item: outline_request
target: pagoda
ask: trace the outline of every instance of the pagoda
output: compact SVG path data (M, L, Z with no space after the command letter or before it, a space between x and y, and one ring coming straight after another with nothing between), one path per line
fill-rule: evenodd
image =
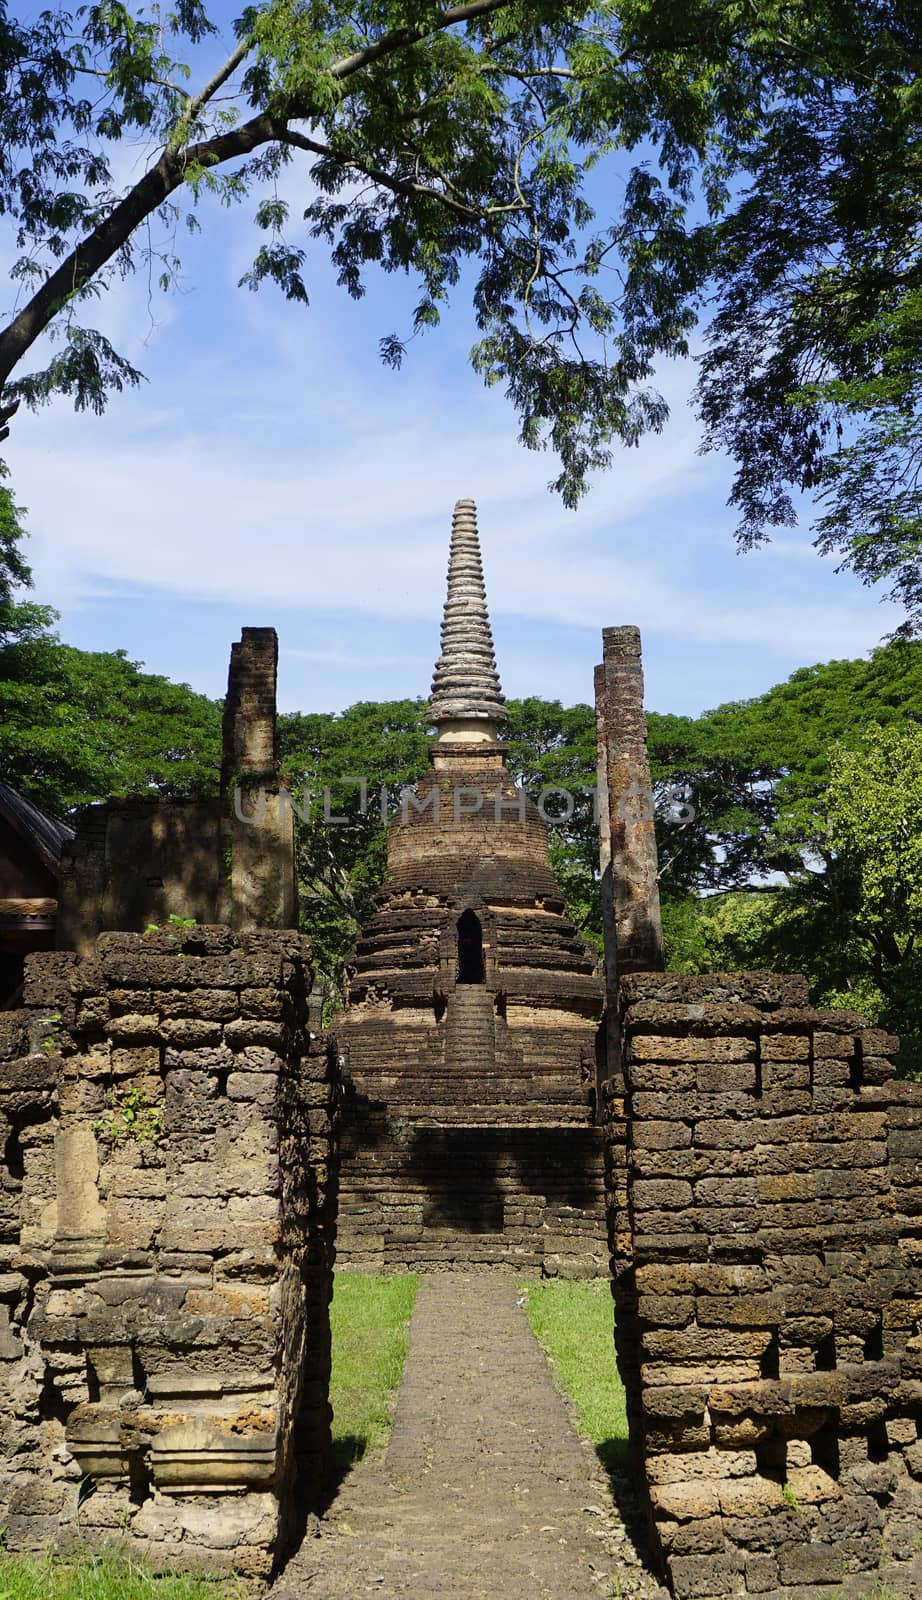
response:
M607 1270L601 1136L596 1120L596 1055L604 994L595 956L570 923L548 859L547 824L507 770L502 736L505 712L487 607L474 502L461 499L454 510L445 616L426 720L437 732L430 749L431 772L405 800L389 831L387 872L375 913L361 935L348 974L347 1007L337 1027L346 1070L337 1257L340 1265L382 1270L463 1269L505 1265L527 1273L587 1275Z

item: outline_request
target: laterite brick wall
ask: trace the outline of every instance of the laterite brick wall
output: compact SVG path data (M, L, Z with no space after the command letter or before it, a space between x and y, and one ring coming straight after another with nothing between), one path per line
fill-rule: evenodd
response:
M631 974L621 980L624 1080L610 1083L612 1241L620 1351L632 1402L632 1437L648 1489L655 1534L670 1584L679 1600L744 1593L814 1595L872 1592L881 1572L893 1592L918 1592L922 1521L922 1085L895 1081L892 1060L897 1041L846 1012L812 1010L804 980L761 973L686 977Z
M8 1547L36 1550L78 1533L92 1542L125 1541L157 1562L266 1575L320 1490L329 1444L329 1306L336 1196L334 1152L335 1058L305 1027L310 976L298 934L205 927L185 931L102 935L88 960L65 954L30 957L25 1010L0 1017L0 1115L4 1120L5 1158L0 1189L0 1500Z

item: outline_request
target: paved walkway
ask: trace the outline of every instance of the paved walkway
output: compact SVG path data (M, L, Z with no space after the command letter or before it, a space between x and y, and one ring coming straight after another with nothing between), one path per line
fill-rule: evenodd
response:
M511 1277L444 1274L422 1279L411 1325L411 1342L387 1453L362 1462L346 1479L318 1537L308 1537L272 1591L271 1600L469 1600L594 1600L597 1596L650 1597L662 1593L644 1572L611 1499L608 1484L592 1450L575 1435L568 1406L555 1388L545 1355L532 1335Z

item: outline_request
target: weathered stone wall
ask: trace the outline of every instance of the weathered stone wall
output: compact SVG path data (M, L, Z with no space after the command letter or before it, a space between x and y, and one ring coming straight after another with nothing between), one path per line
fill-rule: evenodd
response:
M223 723L219 798L199 800L125 797L86 808L62 857L57 932L57 948L91 956L97 934L105 930L141 932L150 925L164 925L171 916L204 924L226 923L235 928L296 928L298 919L293 807L279 796L276 731L277 639L274 629L243 628L241 640L232 645Z
M329 1442L329 1321L335 1205L334 1124L335 1060L324 1042L305 1033L309 976L299 935L212 927L171 934L103 934L91 959L64 954L30 957L25 1010L0 1018L0 1108L5 1134L0 1210L0 1512L10 1548L41 1548L76 1532L92 1541L125 1540L157 1561L266 1574L320 1489Z
M141 931L150 924L165 924L171 915L207 924L231 920L230 882L226 862L231 850L230 809L218 799L197 801L125 798L115 799L86 808L80 818L75 837L63 850L57 933L57 948L91 956L99 931L113 929Z
M669 1582L679 1599L741 1593L808 1596L871 1592L883 1571L891 1592L919 1593L922 1509L922 1086L895 1081L891 1057L896 1041L849 1013L809 1009L804 980L761 973L694 977L636 973L621 980L624 1082L610 1082L612 1238L619 1345L631 1401L633 1440Z

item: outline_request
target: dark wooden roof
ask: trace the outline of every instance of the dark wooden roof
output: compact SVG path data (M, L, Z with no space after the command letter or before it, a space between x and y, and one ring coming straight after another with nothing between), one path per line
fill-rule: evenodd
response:
M0 781L0 815L33 850L50 872L58 875L63 847L74 837L74 830L66 824L53 817L10 785Z

